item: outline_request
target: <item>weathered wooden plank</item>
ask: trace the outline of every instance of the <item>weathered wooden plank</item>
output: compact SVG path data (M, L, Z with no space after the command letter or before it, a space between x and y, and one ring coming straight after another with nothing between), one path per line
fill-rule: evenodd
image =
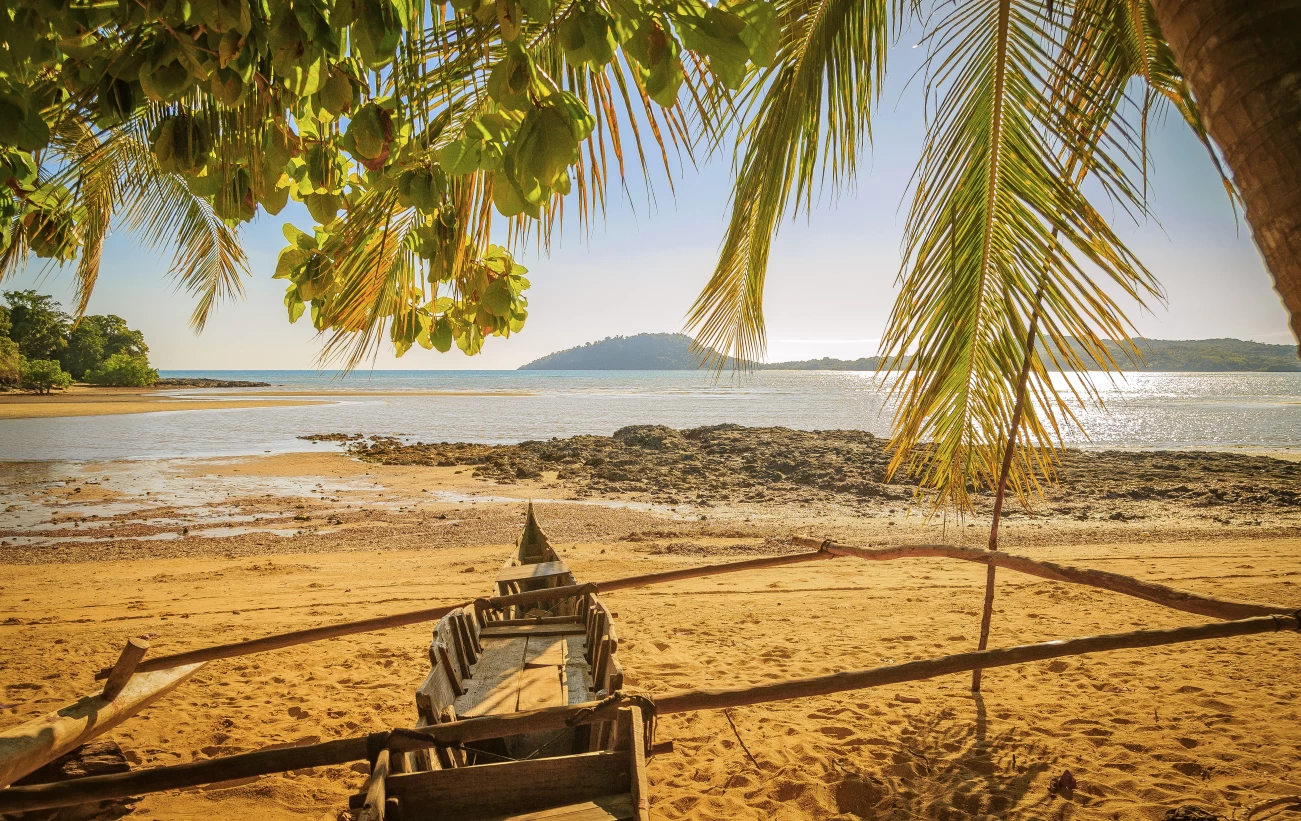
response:
M530 636L528 640L524 658L525 665L531 667L548 665L562 667L566 664L565 652L567 648L566 636Z
M564 705L566 701L562 685L562 667L549 665L547 666L526 666L521 672L517 710L530 710Z
M630 795L633 806L633 818L637 821L650 821L649 802L649 786L646 770L644 717L640 707L633 706L629 708L630 718L630 747L629 751Z
M149 642L141 638L132 637L128 640L117 661L107 677L102 692L102 697L111 700L119 694L133 675L137 667L150 647Z
M546 579L571 573L564 561L551 561L528 564L521 564L503 568L497 575L498 583Z
M481 634L482 639L515 637L522 636L549 636L580 635L585 632L583 626L579 624L522 624L502 626L494 623L484 628Z
M565 682L567 693L567 704L575 704L584 703L591 700L586 678L589 673L589 668L584 657L583 638L579 636L569 636L564 638L566 642L565 661Z
M399 798L403 809L403 821L438 821L451 818L488 818L528 812L589 801L620 792L617 785L619 778L627 775L628 758L626 753L599 752L428 772L390 776L387 785L388 794Z
M464 695L466 691L447 645L441 642L435 642L432 651L454 692L458 697Z
M560 616L537 616L528 618L514 619L502 619L494 622L494 626L511 626L541 624L580 624L581 620L579 616L575 615L562 615Z
M634 806L631 796L627 794L615 794L580 803L506 816L498 816L483 821L631 821L634 817Z
M151 673L135 673L113 698L105 698L102 693L86 697L67 707L8 729L0 730L0 788L6 787L25 775L109 730L164 696L199 670L204 664L198 663Z
M496 639L484 637L484 652L474 670L474 677L467 683L467 692L455 701L456 713L463 718L515 711L518 702L519 674L523 668L528 639L524 637Z
M381 750L373 764L365 786L365 799L358 817L358 821L385 821L385 814L384 810L386 797L385 783L389 774L391 758L395 755L388 750Z

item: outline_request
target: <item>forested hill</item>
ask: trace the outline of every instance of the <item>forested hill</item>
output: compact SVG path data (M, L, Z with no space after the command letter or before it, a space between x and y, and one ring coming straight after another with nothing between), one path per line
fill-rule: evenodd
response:
M1233 371L1301 371L1301 363L1296 345L1274 345L1228 338L1199 340L1161 340L1141 338L1135 341L1142 353L1142 364L1135 364L1118 343L1108 342L1107 346L1123 369L1138 371L1187 371L1194 372Z
M690 349L692 338L681 333L645 333L626 337L621 336L611 337L581 346L553 353L522 366L519 370L694 370L700 367L699 356ZM734 362L729 357L725 366L731 368Z
M1231 339L1191 340L1164 340L1138 339L1137 343L1144 356L1142 364L1134 363L1118 343L1107 343L1119 363L1129 371L1301 371L1296 346L1274 345ZM610 338L551 354L522 366L520 370L693 370L700 367L697 355L690 350L691 338L683 334L659 333ZM871 371L878 369L880 357L869 357L855 360L823 359L758 364L756 368L766 370L826 370ZM729 357L725 366L730 369L734 363Z

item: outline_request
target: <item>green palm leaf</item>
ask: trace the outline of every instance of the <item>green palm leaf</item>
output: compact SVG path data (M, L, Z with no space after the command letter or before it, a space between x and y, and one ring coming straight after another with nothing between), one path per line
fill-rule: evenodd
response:
M897 401L891 470L906 466L939 503L970 509L970 489L996 480L1001 460L1000 444L1011 424L1017 378L1025 361L1024 341L1030 316L1037 311L1044 336L1063 356L1059 364L1078 376L1066 389L1053 384L1037 354L1031 364L1030 396L1022 417L1028 448L1008 478L1017 489L1034 486L1036 473L1050 475L1057 420L1072 417L1069 400L1092 390L1084 365L1069 353L1068 337L1081 340L1098 361L1107 363L1100 337L1127 339L1131 326L1103 283L1138 301L1159 296L1157 284L1082 193L1077 179L1080 168L1107 183L1109 192L1141 208L1141 200L1125 175L1129 159L1114 141L1077 139L1082 130L1101 135L1115 110L1107 95L1113 86L1092 76L1058 72L1063 34L1040 2L999 1L954 7L934 31L929 85L941 98L917 174L917 185L906 231L902 289L883 339L883 352L906 368L890 389Z
M784 212L810 206L819 171L830 175L833 189L854 177L858 154L869 135L870 110L882 83L889 32L889 10L886 0L782 0L778 3L784 31L776 64L766 72L756 75L737 101L741 142L728 229L714 274L688 313L687 322L702 353L713 350L743 363L761 358L766 348L762 298L772 237Z

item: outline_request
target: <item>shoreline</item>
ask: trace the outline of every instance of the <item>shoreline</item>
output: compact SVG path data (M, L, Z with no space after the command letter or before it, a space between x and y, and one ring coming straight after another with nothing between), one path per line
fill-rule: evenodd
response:
M260 397L255 394L195 394L161 393L159 388L103 388L75 385L60 392L43 395L27 393L0 393L0 420L67 418L197 410L230 410L269 407L289 407L326 404L297 398L281 399L273 397ZM239 397L230 400L227 396Z

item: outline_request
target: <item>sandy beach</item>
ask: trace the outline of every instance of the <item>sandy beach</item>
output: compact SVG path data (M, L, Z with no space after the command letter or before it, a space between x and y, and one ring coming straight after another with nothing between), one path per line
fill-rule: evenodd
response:
M803 534L863 545L927 541L983 546L988 516L957 522L923 515L869 474L817 493L775 481L761 499L743 478L765 468L765 447L790 452L789 440L760 435L756 453L736 457L731 481L708 459L700 469L718 492L680 486L638 488L635 479L675 465L673 452L623 468L632 479L602 478L556 463L531 476L505 476L501 459L517 460L518 449L408 464L389 447L363 461L340 452L224 459L0 464L0 722L15 723L69 703L94 688L93 672L113 660L127 636L148 636L158 654L484 595L521 525L525 498L538 500L538 517L569 564L582 579L601 579L795 550L788 537ZM989 671L979 698L964 675L810 700L661 719L656 740L673 746L650 760L652 811L656 819L1159 819L1170 808L1192 803L1224 816L1268 798L1299 793L1301 635L1273 635L1075 658ZM620 650L631 688L652 694L686 687L731 686L880 665L975 648L984 567L933 560L871 563L845 559L608 594L625 641ZM1099 568L1219 596L1301 605L1301 509L1288 495L1294 463L1238 455L1234 462L1181 454L1182 482L1156 483L1162 464L1124 455L1130 476L1108 491L1094 485L1119 462L1077 471L1033 516L1018 513L1003 523L1005 549L1037 558ZM137 767L191 761L272 745L323 740L410 724L414 690L427 671L427 627L415 626L212 663L162 702L110 734ZM1116 594L1001 574L993 628L993 646L1205 621ZM365 776L363 766L318 769L141 799L133 818L338 819ZM1069 769L1078 785L1066 794L1050 794L1049 783ZM832 437L814 441L829 465L845 443ZM598 443L572 444L589 459ZM1296 817L1285 809L1256 817Z
M40 418L98 416L173 411L303 406L315 403L302 398L292 399L255 398L255 394L224 394L220 396L179 396L160 393L155 388L103 388L75 385L65 390L46 395L27 393L0 393L0 420Z

